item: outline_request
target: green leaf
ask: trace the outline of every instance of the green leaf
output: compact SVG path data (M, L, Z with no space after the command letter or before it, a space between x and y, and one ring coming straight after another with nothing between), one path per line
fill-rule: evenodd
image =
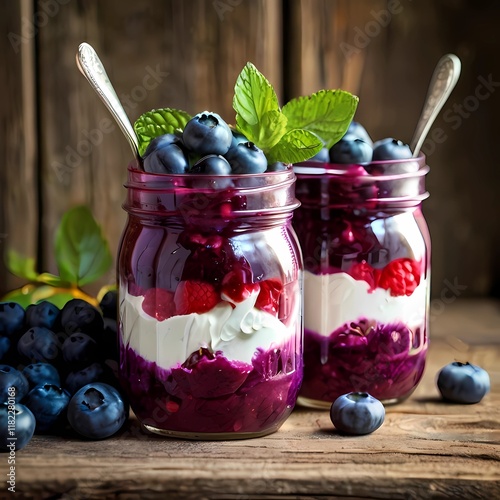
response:
M7 254L7 260L6 265L10 272L21 279L25 279L29 281L36 281L38 274L35 268L35 260L36 259L22 256L13 250L9 250Z
M319 152L323 147L323 142L318 136L313 133L306 130L299 129L295 129L286 133L281 139L267 154L269 164L279 161L286 163L296 163L307 160Z
M102 235L101 230L87 207L79 206L65 213L56 234L55 249L55 256L60 275L62 280L78 286L82 286L96 280L108 270L112 263L112 259L107 242Z
M37 283L49 285L53 287L68 287L72 284L70 282L62 280L60 277L49 273L42 273L37 277L36 281Z
M281 110L288 120L288 129L304 129L314 133L318 136L325 142L325 146L329 148L339 140L345 133L352 120L358 104L359 98L348 92L340 90L322 90L309 96L304 96L290 100Z
M178 130L183 130L186 124L192 117L187 113L183 111L169 108L162 108L149 111L140 116L134 124L134 129L137 135L139 146L139 153L143 155L150 141L155 137L169 133L173 133Z
M238 77L234 89L233 107L236 113L236 121L238 129L242 133L252 142L265 151L275 145L286 132L286 118L281 114L277 97L272 85L257 69L252 63L247 63Z

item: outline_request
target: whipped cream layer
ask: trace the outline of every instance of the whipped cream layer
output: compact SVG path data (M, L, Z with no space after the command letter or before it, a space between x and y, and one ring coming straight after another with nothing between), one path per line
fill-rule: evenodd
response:
M333 331L347 323L363 318L371 319L383 324L398 322L402 322L410 327L421 325L425 318L428 288L427 280L422 279L419 285L410 296L392 296L389 290L378 288L370 292L369 284L361 280L356 280L346 273L339 273L318 275L305 271L304 276L304 318L305 328L313 331L323 336L329 336Z
M125 288L121 289L120 312L121 332L123 344L130 347L143 358L165 369L169 369L183 363L190 355L201 347L207 348L214 352L221 351L227 359L241 361L249 364L258 348L266 350L275 345L279 347L290 337L295 334L294 330L288 328L274 316L254 307L258 293L253 294L233 307L230 303L223 301L206 313L174 316L163 321L159 321L145 313L142 307L144 297L129 295Z

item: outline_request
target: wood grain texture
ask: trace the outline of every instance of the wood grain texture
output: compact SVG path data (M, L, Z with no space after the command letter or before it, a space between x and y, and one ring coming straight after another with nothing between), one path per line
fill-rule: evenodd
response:
M220 442L196 442L168 439L144 433L134 418L119 435L101 442L87 442L74 437L35 436L26 449L17 454L17 489L19 498L132 498L207 499L262 498L267 499L302 498L489 499L500 498L500 341L491 336L490 325L500 322L498 303L457 301L447 307L441 315L434 317L429 362L422 382L415 393L404 403L387 408L386 422L372 435L353 437L338 434L330 423L328 412L297 408L278 432L265 438ZM474 405L453 405L440 402L434 380L436 372L466 348L469 361L482 365L491 374L492 390L481 403ZM462 329L463 310L476 319L474 331Z
M32 3L28 0L22 0L15 2L7 2L1 6L0 25L0 51L3 70L3 75L0 81L0 94L2 98L0 109L0 295L4 291L21 285L23 281L8 273L3 260L8 250L13 250L27 257L37 258L38 218L37 167L37 144L36 139L37 113L35 97L35 44L30 27L33 17Z

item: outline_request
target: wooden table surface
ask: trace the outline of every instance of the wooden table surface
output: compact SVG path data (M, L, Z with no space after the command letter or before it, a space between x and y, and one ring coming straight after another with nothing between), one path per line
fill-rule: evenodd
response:
M414 499L429 498L500 499L500 306L497 302L467 300L433 308L430 355L424 378L417 390L405 403L387 408L386 420L382 427L370 436L348 437L335 432L327 412L296 408L289 419L277 433L263 438L221 442L195 442L170 439L144 434L134 417L118 436L99 442L48 436L35 436L28 446L16 455L16 496L1 490L2 498L142 498L242 499L363 498L391 498ZM455 405L441 402L435 387L435 376L440 367L455 359L470 361L488 369L493 389L478 405ZM4 489L7 455L0 456Z

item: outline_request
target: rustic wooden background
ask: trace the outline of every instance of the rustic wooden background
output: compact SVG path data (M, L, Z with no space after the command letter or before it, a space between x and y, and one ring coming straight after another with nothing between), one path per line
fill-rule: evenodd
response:
M247 61L253 61L275 86L282 100L321 89L342 87L360 96L357 119L365 124L374 139L391 136L410 141L435 63L444 53L455 52L463 63L461 80L434 127L436 140L427 142L430 199L424 203L433 242L433 295L438 302L441 295L500 296L500 235L498 217L500 213L498 144L500 108L499 2L494 0L322 0L152 0L141 2L118 0L13 0L0 2L1 119L0 140L0 253L10 248L38 259L40 269L55 272L52 250L53 234L62 214L75 204L89 204L115 252L125 218L121 205L125 195L123 186L130 150L118 127L110 124L108 112L75 67L75 54L80 41L89 41L97 50L118 93L127 104L131 120L153 107L172 106L194 113L206 108L216 110L232 121L231 99L236 76ZM0 294L21 284L0 263ZM114 281L112 270L101 283Z

